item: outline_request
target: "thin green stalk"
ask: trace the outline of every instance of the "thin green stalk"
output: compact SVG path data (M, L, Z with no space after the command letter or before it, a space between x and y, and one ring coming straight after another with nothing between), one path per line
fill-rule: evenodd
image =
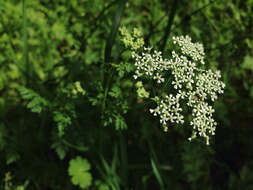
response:
M111 80L113 75L113 72L111 72L108 79L107 80L105 88L103 101L102 104L102 113L105 109L106 101L109 89Z
M77 145L75 145L69 142L65 139L62 139L62 142L69 147L70 147L81 152L85 152L88 151L89 148L88 147L84 147Z
M170 34L171 30L171 29L173 22L176 12L177 8L178 0L174 0L172 5L172 9L168 20L167 26L165 30L165 33L162 39L161 51L164 51L165 45L166 47L167 40Z
M104 111L107 97L108 92L110 84L110 82L112 78L112 72L109 73L109 77L107 80L106 72L105 74L107 65L104 63L107 63L111 61L111 53L113 45L115 40L116 34L118 30L121 18L121 17L123 14L127 0L122 0L119 2L119 6L115 14L114 21L111 30L110 34L106 42L105 52L104 57L104 61L105 59L103 66L104 71L103 78L103 85L106 80L105 89L104 98L102 104L102 112Z
M115 15L114 20L109 37L107 40L105 50L105 54L104 56L105 62L110 62L111 60L111 53L112 47L114 43L116 35L117 32L120 24L121 17L123 14L127 0L122 0L119 2L119 6L117 10Z

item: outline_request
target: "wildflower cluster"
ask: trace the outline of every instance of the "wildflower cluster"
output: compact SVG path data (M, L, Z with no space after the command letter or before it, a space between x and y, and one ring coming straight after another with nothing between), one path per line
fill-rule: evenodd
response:
M145 48L144 46L144 52L140 55L134 52L132 52L132 58L136 59L135 60L135 65L137 69L136 69L134 77L136 79L142 76L146 76L151 77L159 83L164 82L164 79L161 72L165 70L166 69L164 66L164 61L161 55L161 52L157 52L156 49L153 54L150 54L151 48Z
M203 45L199 43L192 43L190 37L186 35L186 36L173 37L173 43L179 45L180 48L183 54L190 56L194 61L200 61L203 65L204 63L204 54L205 56Z
M176 94L170 93L170 94L159 98L155 98L157 105L156 109L150 109L150 112L155 116L160 116L160 122L163 126L164 130L167 131L167 122L172 122L183 124L184 122L183 110L181 106L182 100L186 101L187 106L191 108L192 112L192 120L190 124L193 128L193 135L188 139L191 140L198 136L204 137L206 140L206 144L209 144L209 135L214 135L217 123L214 121L213 116L214 109L205 101L208 100L215 101L219 94L223 93L223 89L225 88L225 84L221 81L220 82L221 75L219 71L205 70L197 66L205 64L204 59L204 49L202 44L191 42L191 38L188 36L180 36L178 37L173 37L173 43L179 46L181 53L180 55L173 50L171 60L163 59L161 52L155 51L151 52L151 48L144 48L143 52L140 53L132 52L132 57L135 61L136 70L134 76L135 79L143 77L152 79L160 84L165 82L165 72L171 72L172 76L172 85L174 89L172 92L176 91Z
M157 103L158 101L158 106L154 109L150 109L150 112L153 113L154 116L160 115L160 123L163 125L164 131L167 131L168 129L166 124L168 121L173 122L179 123L183 124L184 122L183 118L184 118L181 112L182 112L182 108L181 108L179 103L180 99L180 94L178 94L175 96L174 97L171 93L169 96L167 94L164 99L160 100L157 96L156 99Z

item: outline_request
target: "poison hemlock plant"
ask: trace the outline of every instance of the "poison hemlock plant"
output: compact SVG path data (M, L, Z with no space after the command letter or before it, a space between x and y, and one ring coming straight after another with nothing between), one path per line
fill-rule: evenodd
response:
M210 106L208 102L210 99L214 102L217 98L218 94L222 94L225 87L225 84L220 80L221 76L220 71L215 71L202 69L205 64L204 56L205 56L203 45L199 43L192 43L190 36L185 36L173 37L173 42L175 46L175 50L171 52L171 59L164 59L162 56L162 52L154 50L150 47L146 47L141 43L139 43L140 40L133 40L133 38L141 38L141 32L136 32L136 28L131 35L124 27L120 30L123 38L122 42L124 43L125 47L132 50L132 57L136 68L133 77L136 79L145 81L150 80L154 81L158 85L157 94L155 97L150 96L149 98L155 101L157 107L149 110L154 116L158 116L165 132L168 130L168 122L182 124L185 122L185 115L188 109L192 111L191 120L189 123L192 127L192 135L189 139L190 141L198 136L205 138L207 146L209 143L209 136L214 135L217 124L213 118L214 109ZM140 91L146 91L143 86L137 91L140 97ZM141 82L139 80L136 86L140 86ZM146 92L146 97L147 99L150 92ZM170 83L170 87L166 86ZM187 110L184 109L188 106Z
M79 156L78 156L74 159L70 160L69 165L68 172L71 177L71 180L74 185L78 185L79 186L83 189L88 187L91 185L92 181L92 176L90 172L89 171L91 167L89 162L85 159Z

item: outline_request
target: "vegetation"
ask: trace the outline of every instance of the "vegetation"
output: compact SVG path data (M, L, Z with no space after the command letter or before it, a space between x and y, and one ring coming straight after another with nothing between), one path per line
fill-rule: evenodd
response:
M106 0L60 0L56 1L42 0L9 0L0 2L0 150L0 190L70 190L74 189L107 190L148 190L161 189L224 190L253 189L252 135L253 127L253 0L180 0Z

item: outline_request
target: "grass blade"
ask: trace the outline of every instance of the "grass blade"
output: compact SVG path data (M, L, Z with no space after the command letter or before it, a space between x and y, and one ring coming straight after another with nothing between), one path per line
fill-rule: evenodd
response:
M151 166L155 176L160 186L160 189L163 190L164 190L164 185L162 177L160 173L159 168L160 168L158 162L157 157L152 144L150 144L152 143L148 141L149 148L151 152L150 156L151 158Z
M151 163L152 169L157 180L162 190L163 188L164 190L164 186L163 181L158 169L157 165L154 160L155 159L151 158Z
M117 10L115 15L114 20L109 37L107 40L105 49L105 53L104 58L105 58L105 62L110 62L111 60L111 53L112 47L114 43L116 34L118 30L118 28L120 24L121 17L123 14L125 7L126 1L128 0L122 0L119 2L119 6Z

